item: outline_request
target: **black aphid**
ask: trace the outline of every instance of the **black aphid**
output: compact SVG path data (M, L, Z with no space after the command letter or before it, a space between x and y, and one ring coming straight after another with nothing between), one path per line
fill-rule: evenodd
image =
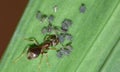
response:
M60 33L58 36L60 43L62 43L66 40L70 41L71 43L72 39L72 35L68 33Z
M62 54L65 55L69 55L71 51L65 48L61 50Z
M86 8L85 4L82 3L79 10L80 10L80 13L85 13L86 9Z
M46 34L52 32L53 28L53 27L49 25L44 27L43 26L42 31L41 29L42 34Z
M43 27L41 31L43 35L44 34L47 34L48 32L48 27L44 26L46 27Z
M47 15L43 14L39 11L37 11L36 16L36 18L42 22L47 18Z
M58 58L62 58L63 54L62 54L61 50L58 50L56 55L57 55Z
M70 50L65 48L62 48L56 52L58 53L56 54L58 58L62 58L64 55L68 55L72 52Z
M68 33L66 33L65 36L66 39L70 41L72 41L72 35Z
M42 15L43 14L39 11L37 11L36 16L37 19L40 20Z
M65 19L62 23L62 27L61 28L64 32L68 31L69 26L73 25L72 24L72 21L69 19Z
M58 37L61 44L62 43L63 43L65 39L65 34L64 33L60 33Z
M48 22L51 23L53 22L54 18L53 14L52 16L51 14L48 18Z
M72 52L73 46L72 48L71 43L68 43L68 45L67 43L65 47L58 50L57 52L57 56L58 58L62 58L63 55L68 55Z

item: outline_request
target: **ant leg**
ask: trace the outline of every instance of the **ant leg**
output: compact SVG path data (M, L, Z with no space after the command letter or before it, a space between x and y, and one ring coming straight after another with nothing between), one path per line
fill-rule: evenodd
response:
M55 48L50 48L50 50L58 50Z
M15 63L22 58L25 54L29 47L28 45L23 51L20 56L17 57L13 62Z
M49 36L49 34L46 34L45 38L44 36L44 41L47 40L48 40Z
M50 67L50 65L48 59L48 54L45 54L47 59L46 60L48 66Z
M36 39L32 37L33 38L26 38L23 40L27 40L32 42L37 45L39 45L39 44Z
M39 68L40 71L40 65L42 61L43 57L43 53L42 55L39 63L38 69Z

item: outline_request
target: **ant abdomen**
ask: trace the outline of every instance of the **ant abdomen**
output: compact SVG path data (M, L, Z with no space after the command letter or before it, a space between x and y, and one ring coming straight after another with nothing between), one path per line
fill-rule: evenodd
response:
M38 57L41 51L41 49L36 45L31 45L27 52L27 58L30 60Z

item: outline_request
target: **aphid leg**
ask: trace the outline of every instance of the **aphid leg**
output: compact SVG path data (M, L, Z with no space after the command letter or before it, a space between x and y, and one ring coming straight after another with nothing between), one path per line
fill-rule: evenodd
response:
M39 44L35 38L24 38L24 40L27 40L32 42L36 45L40 45Z
M27 46L20 55L20 56L17 57L13 62L15 63L19 60L25 55L27 50L28 50L29 46Z
M48 54L46 52L45 56L46 54L46 61L49 68L50 66L48 59Z
M40 67L43 57L43 53L40 59L39 65L38 66L40 72Z

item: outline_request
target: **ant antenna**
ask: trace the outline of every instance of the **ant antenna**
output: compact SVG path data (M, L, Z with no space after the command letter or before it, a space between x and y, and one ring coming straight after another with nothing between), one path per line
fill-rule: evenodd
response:
M39 45L39 44L35 38L31 37L32 38L24 38L24 40L30 41L34 43L35 45Z

